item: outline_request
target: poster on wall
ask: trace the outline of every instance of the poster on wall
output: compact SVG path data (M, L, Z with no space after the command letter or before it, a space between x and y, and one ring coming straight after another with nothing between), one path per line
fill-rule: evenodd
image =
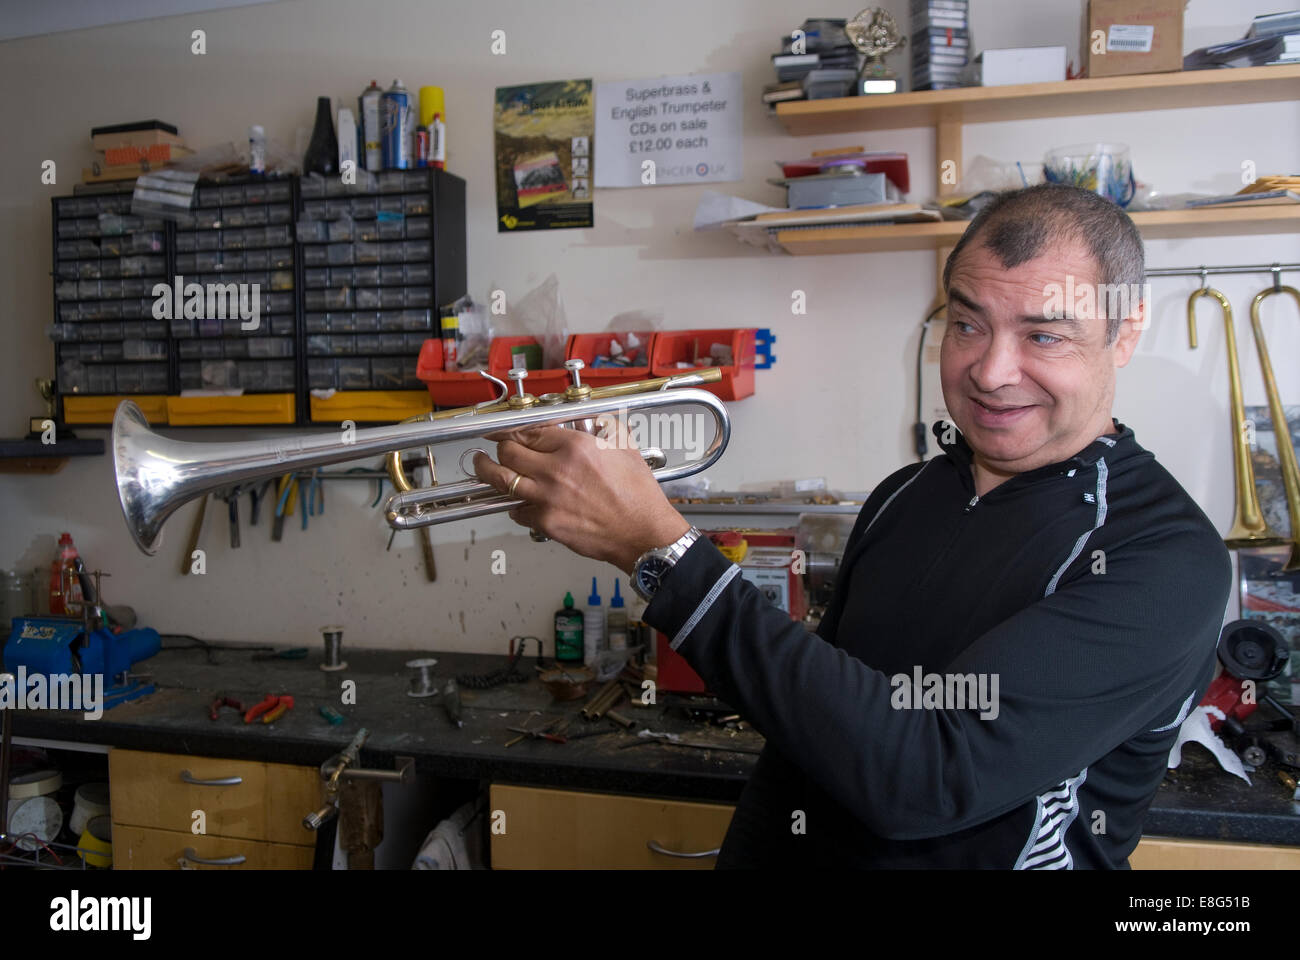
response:
M495 158L498 232L593 227L592 180L594 136L593 88L591 79L549 82L497 88L494 107Z
M742 86L739 72L602 83L597 88L596 142L601 154L595 185L599 187L625 187L742 180Z
M1293 668L1300 654L1300 573L1286 573L1281 570L1289 555L1289 547L1241 549L1238 553L1239 563L1241 614L1242 618L1262 620L1277 629L1288 642L1293 654L1284 673L1270 684L1270 692L1282 702L1300 703L1300 677ZM1291 528L1278 459L1276 436L1267 406L1245 407L1246 422L1253 425L1252 461L1261 508L1268 527L1286 536ZM1293 446L1300 448L1300 406L1284 406Z

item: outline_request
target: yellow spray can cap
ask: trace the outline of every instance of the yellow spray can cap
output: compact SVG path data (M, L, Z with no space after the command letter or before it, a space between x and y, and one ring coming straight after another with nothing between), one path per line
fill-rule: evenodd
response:
M434 115L441 115L442 120L446 122L446 114L444 102L444 88L433 86L424 86L419 89L420 117L420 124L426 128L431 126Z

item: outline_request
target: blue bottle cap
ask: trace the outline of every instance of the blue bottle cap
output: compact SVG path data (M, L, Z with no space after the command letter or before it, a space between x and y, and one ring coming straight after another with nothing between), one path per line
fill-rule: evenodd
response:
M619 580L616 578L615 582L614 593L610 604L611 608L622 608L624 605L624 601L620 593L620 589Z
M593 576L592 581L592 592L588 599L588 606L599 606L601 603L601 598L597 591L597 577Z

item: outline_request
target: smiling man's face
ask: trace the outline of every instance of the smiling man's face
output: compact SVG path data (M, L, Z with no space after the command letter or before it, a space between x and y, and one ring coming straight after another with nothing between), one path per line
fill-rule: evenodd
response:
M1065 319L1044 320L1044 308L1052 283L1064 289L1070 275L1075 289L1098 282L1098 267L1085 246L1077 241L1048 242L1042 256L1008 270L983 243L963 249L949 276L948 322L941 349L941 380L946 407L975 454L977 493L982 494L1011 476L1071 457L1099 436L1112 432L1111 414L1116 368L1127 364L1138 339L1138 324L1125 322L1115 343L1106 345L1106 319L1099 310L1086 317L1074 317L1073 304L1066 302ZM1135 306L1134 319L1140 319L1144 304Z

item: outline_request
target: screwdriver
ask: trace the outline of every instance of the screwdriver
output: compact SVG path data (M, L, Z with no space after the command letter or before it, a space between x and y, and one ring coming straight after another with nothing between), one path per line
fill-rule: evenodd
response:
M452 677L447 683L442 692L442 703L450 721L459 728L463 728L461 702L459 690L456 680Z

